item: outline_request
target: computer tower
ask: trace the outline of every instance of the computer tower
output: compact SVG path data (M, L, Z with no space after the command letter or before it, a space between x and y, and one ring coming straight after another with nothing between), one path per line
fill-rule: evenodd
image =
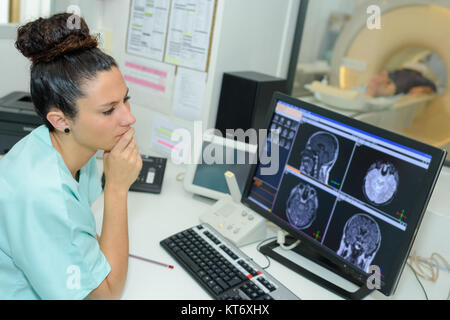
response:
M242 129L245 131L251 128L258 129L266 129L267 116L272 96L276 90L286 94L287 86L287 80L265 74L249 71L240 72L224 73L223 78L216 120L215 128L221 131L222 136L232 139L236 137L226 133L226 129Z

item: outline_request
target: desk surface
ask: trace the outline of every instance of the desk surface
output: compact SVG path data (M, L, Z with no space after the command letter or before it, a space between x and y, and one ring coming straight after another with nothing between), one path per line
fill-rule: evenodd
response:
M186 167L175 165L168 161L161 194L153 194L130 192L128 199L129 243L130 253L150 259L174 265L174 270L132 258L129 261L127 281L122 299L191 299L195 300L212 299L159 244L162 239L199 223L199 217L214 201L193 195L184 190L182 182L176 181L176 174L185 171ZM450 236L448 232L450 225L450 199L445 198L445 191L450 190L450 169L444 168L429 207L435 211L444 208L445 212L427 212L417 235L413 249L421 256L428 257L434 252L438 252L449 261L450 255ZM292 271L272 259L271 266L266 270L302 299L339 299L341 298ZM411 269L406 266L403 272L395 295L388 298L378 292L374 292L365 299L425 299L424 294ZM450 272L441 270L438 281L434 283L429 281L421 280L430 299L446 299L450 289ZM353 292L356 287L296 254L286 252L292 259L304 267L312 269L321 276ZM264 267L267 263L266 258L256 250L257 242L240 248L257 263ZM103 195L91 206L96 219L98 233L100 233L103 213ZM98 160L99 170L102 170L102 162Z

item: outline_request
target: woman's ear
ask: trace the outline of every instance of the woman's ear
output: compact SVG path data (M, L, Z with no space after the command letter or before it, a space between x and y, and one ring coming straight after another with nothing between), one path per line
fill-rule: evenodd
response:
M47 114L46 118L55 129L63 133L65 129L68 128L70 129L70 124L68 120L62 111L58 109L54 108Z

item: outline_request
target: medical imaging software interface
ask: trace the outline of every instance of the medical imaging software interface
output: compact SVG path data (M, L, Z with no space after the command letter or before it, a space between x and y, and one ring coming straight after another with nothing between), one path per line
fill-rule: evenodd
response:
M369 266L374 265L380 267L380 279L383 284L389 279L396 253L394 249L400 242L405 231L408 227L408 216L413 207L412 200L419 191L421 182L431 161L431 156L395 143L347 125L278 100L270 127L279 133L278 137L269 135L263 149L270 155L277 144L279 148L279 171L274 175L264 175L261 169L266 166L259 163L247 198L283 223L291 226L319 243L363 271L369 274Z

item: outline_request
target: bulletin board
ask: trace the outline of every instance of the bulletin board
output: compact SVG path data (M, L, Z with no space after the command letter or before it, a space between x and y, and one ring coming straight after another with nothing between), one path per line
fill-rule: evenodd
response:
M217 0L131 0L130 5L124 65L122 70L125 80L133 95L133 101L139 105L156 112L152 122L152 135L151 148L163 154L169 155L176 146L176 135L175 130L180 127L171 119L176 118L191 122L202 119L203 108L206 86Z

